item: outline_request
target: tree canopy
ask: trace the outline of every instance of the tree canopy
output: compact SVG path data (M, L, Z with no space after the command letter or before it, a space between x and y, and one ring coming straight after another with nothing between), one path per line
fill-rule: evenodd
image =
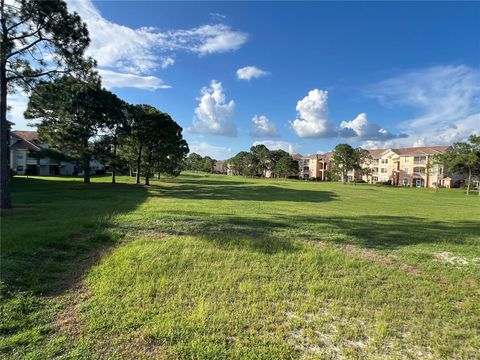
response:
M84 52L90 42L86 25L81 20L77 13L69 13L65 2L60 0L43 1L39 0L0 0L0 26L1 30L0 53L0 175L1 208L11 208L11 203L9 187L8 150L8 133L9 125L6 117L8 105L7 100L7 93L15 91L19 86L27 92L31 91L38 81L68 73L86 74L85 69L94 67L94 62L91 58L85 59Z

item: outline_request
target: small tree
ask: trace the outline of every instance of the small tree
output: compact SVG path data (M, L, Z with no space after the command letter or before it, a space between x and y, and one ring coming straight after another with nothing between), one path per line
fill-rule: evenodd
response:
M209 156L205 156L202 160L202 171L204 171L209 173L213 173L216 161L210 157Z
M467 175L467 195L469 195L471 186L472 176L476 174L480 174L480 136L474 135L474 134L469 137L469 143L461 142L454 143L448 150L446 154L437 156L448 168L452 172L459 172Z
M280 150L276 150L270 151L270 160L268 168L271 172L273 172L274 177L278 177L278 175L276 172L276 166L279 160L284 157L289 155L286 151L279 149Z
M287 154L287 155L280 158L276 164L276 166L275 171L278 176L281 176L285 178L285 180L290 176L298 173L298 161L294 160L291 156Z
M339 174L342 180L342 183L345 183L347 179L347 175L348 171L353 170L357 166L358 160L357 154L355 150L350 145L346 144L339 144L335 147L332 158L334 164L333 169L337 174Z
M9 187L8 150L8 133L9 126L6 118L7 110L7 92L11 93L16 87L20 87L29 92L39 80L52 79L60 74L82 72L86 68L93 66L93 60L84 60L83 55L89 43L88 31L85 25L76 13L69 13L65 2L60 0L43 1L39 0L12 0L8 1L0 0L0 25L1 29L0 52L0 191L0 208L11 208L11 203Z
M203 166L203 160L202 156L196 153L190 153L184 162L184 166L186 170L198 171L202 171L201 170Z
M261 177L265 176L266 172L269 168L270 158L270 152L268 148L263 144L259 144L251 147L250 152L253 158L252 164L255 168L256 174L260 174Z
M369 151L360 147L359 147L355 149L355 159L356 161L353 169L361 175L366 175L367 177L367 182L369 176L371 172L370 166L373 160L373 159Z

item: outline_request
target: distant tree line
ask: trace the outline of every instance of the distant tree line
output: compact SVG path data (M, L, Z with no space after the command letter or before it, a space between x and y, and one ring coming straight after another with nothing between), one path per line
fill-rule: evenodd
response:
M1 208L11 208L10 187L10 170L8 164L9 123L6 117L8 107L7 94L22 89L31 94L25 115L27 119L39 120L38 128L39 138L49 144L50 150L36 153L37 160L43 156L60 158L78 162L84 171L84 183L90 183L90 161L94 158L106 163L112 171L112 183L118 171L129 170L136 173L136 183L143 176L147 185L152 175L162 173L176 175L184 158L188 152L188 146L182 135L182 128L167 114L149 105L130 105L102 87L100 78L95 70L96 64L94 60L83 55L90 42L87 28L77 13L70 13L64 0L16 0L6 1L0 0L0 155L0 196Z
M244 151L240 152L233 157L227 160L227 166L234 175L267 177L267 173L270 173L270 177L283 178L287 178L293 176L298 176L298 161L294 160L288 153L282 150L270 150L264 145L260 144L251 147L249 152Z
M190 153L186 159L184 160L182 168L186 170L205 172L209 173L213 173L215 169L215 166L217 162L216 160L208 156L203 157L196 153Z

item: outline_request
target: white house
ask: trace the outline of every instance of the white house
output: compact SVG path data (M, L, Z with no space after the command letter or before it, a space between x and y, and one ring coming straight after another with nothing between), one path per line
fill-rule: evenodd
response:
M20 175L82 175L82 170L75 164L71 162L58 161L50 158L44 158L38 159L29 155L33 152L48 148L48 144L39 141L37 132L33 131L12 131L10 134L10 168ZM92 175L105 170L104 165L93 159L90 164Z

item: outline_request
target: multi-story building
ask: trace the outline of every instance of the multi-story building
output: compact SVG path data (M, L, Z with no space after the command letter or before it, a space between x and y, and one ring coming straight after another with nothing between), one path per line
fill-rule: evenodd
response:
M293 154L292 158L298 161L299 167L299 178L306 180L311 179L322 180L326 180L326 171L330 171L332 162L331 163L332 152L328 152L324 154L313 154L306 156L299 154Z
M10 134L10 168L20 175L83 175L83 171L72 162L58 161L47 157L41 158L32 157L32 152L36 152L48 148L48 144L40 142L36 131L12 131ZM104 165L93 159L90 164L92 174L104 172L105 168Z
M462 180L461 176L453 174L448 176L443 165L435 163L433 156L443 154L448 150L449 146L430 146L426 147L398 148L369 150L372 160L362 166L371 170L360 174L350 173L354 179L362 179L370 183L389 182L393 185L398 186L431 187L452 187L454 183Z

